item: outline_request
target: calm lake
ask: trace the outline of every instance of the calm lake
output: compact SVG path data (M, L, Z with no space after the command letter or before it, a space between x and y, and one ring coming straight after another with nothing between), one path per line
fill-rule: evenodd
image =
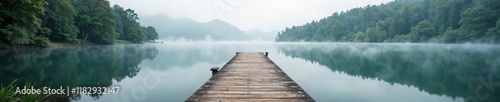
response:
M182 43L165 43L134 45L118 45L38 49L12 50L0 50L0 81L5 84L17 79L18 85L27 82L36 83L36 86L67 87L121 87L117 95L104 95L98 94L82 95L76 94L68 95L54 95L49 99L58 101L71 100L87 102L88 101L117 102L121 101L176 102L184 101L212 76L209 68L215 66L221 67L239 51L246 52L270 52L269 57L308 93L312 97L319 102L329 102L334 101L349 102L461 102L466 100L473 101L500 102L500 45L456 44L418 44L396 43L387 44L361 43L284 43L262 42L184 42Z

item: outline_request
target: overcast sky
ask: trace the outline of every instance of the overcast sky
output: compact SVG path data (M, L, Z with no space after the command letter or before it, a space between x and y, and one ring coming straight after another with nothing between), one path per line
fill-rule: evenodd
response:
M130 8L134 10L141 16L148 16L162 14L175 18L190 18L199 22L206 22L215 19L219 19L228 22L242 30L247 31L245 30L260 29L266 31L280 30L293 25L301 25L311 21L320 19L328 16L336 12L344 11L356 7L362 7L368 5L377 5L389 2L394 0L109 0L111 5L118 4L125 8Z

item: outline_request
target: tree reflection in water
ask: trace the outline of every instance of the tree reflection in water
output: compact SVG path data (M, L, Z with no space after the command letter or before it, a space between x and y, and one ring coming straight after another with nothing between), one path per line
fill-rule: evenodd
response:
M158 53L158 49L152 46L134 45L113 45L111 46L98 46L82 47L60 48L34 49L12 50L0 50L0 79L3 84L8 83L17 79L17 85L22 86L26 82L36 83L36 87L50 86L51 87L59 88L59 86L80 87L107 87L112 86L113 81L119 82L126 78L131 78L137 75L137 74L141 69L138 65L145 59L153 60ZM80 94L73 94L69 96L63 95L51 95L47 100L56 101L80 100ZM98 99L103 95L99 94L91 94L89 95L95 99Z
M299 58L328 67L334 72L338 71L353 76L357 76L366 79L378 79L393 84L398 84L417 87L419 90L438 95L445 95L454 98L460 97L466 99L473 97L481 101L497 102L500 101L500 91L488 90L478 78L484 78L488 83L490 74L494 82L500 82L500 58L498 55L500 52L500 47L493 45L444 45L422 44L350 44L310 45L305 44L294 46L278 46L279 52L294 58ZM480 87L479 91L479 95L484 95L489 94L488 99L481 100L476 93L478 87ZM492 86L498 90L498 86Z

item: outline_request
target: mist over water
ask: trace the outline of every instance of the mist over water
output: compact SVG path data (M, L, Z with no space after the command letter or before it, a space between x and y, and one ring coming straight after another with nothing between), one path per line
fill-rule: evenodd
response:
M196 43L213 42L237 42L254 43L262 43L260 42L274 43L274 41L268 40L264 40L261 38L254 38L246 40L218 40L214 39L210 36L205 36L205 38L203 39L195 39L197 40L191 39L187 39L183 37L170 37L162 39L156 40L155 41L155 42L164 43Z
M411 88L417 88L419 91L426 92L431 95L445 96L457 100L439 100L442 101L463 101L464 99L473 100L471 97L478 97L477 90L485 85L479 80L482 78L487 80L491 77L494 81L500 79L498 68L500 64L500 58L498 55L500 48L498 45L477 44L434 44L422 43L418 44L404 43L381 43L377 44L369 43L323 43L321 44L300 44L296 46L284 46L276 47L284 54L293 58L300 58L312 63L327 67L331 71L362 78L366 82L370 82L367 80L377 80L389 83L394 87L389 89L397 89L397 86L407 86ZM386 100L377 100L380 101L405 101L409 100L416 101L437 101L435 100L430 100L412 99L416 97L409 97L401 96L405 98L400 99L392 97ZM488 94L492 96L498 96L500 92L488 91L484 87L481 91L486 92L480 94ZM479 101L498 101L497 97L489 97ZM406 95L413 92L405 92L397 95ZM345 96L350 98L343 101L352 101L353 97ZM375 87L380 85L368 85L367 87ZM346 92L356 92L356 90L349 90ZM372 100L356 100L359 101L374 101ZM383 91L378 90L382 92L392 92L388 90ZM356 87L356 85L348 85L351 87ZM347 82L354 82L352 79ZM364 88L362 85L357 88ZM379 93L373 95L376 96L381 94ZM368 88L365 90L374 90Z
M495 82L500 79L499 74L500 59L498 55L500 51L500 45L475 44L388 43L326 43L247 41L214 41L210 40L200 41L158 41L162 43L154 43L139 45L118 45L82 47L19 50L0 50L0 67L2 67L0 79L4 84L18 78L21 82L28 81L35 82L39 85L66 86L102 86L119 85L122 90L118 95L77 95L65 98L80 101L184 101L211 77L208 68L216 66L221 67L234 56L236 52L270 52L269 58L281 68L311 96L317 101L359 101L392 102L396 101L415 102L460 102L473 97L479 99L476 90L478 86L483 86L479 78L483 78L487 80L490 75ZM498 102L499 91L490 91L484 87L479 92L491 94L486 98L479 101ZM40 72L36 74L26 74L32 72ZM72 74L67 74L69 70Z

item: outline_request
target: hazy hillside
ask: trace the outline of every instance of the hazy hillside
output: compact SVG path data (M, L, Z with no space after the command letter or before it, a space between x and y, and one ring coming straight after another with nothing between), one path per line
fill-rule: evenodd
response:
M211 21L200 24L201 26L202 27L208 29L211 33L211 35L219 39L228 40L233 40L231 39L240 40L249 40L252 38L240 30L236 27L226 22L219 20L213 20Z
M197 22L190 19L174 19L164 15L156 15L154 16L147 16L140 18L141 24L155 26L158 33L160 39L172 39L183 38L187 40L205 40L209 36L215 40L248 40L252 38L247 35L232 25L226 22L218 20L215 20L203 23Z
M500 2L497 0L396 0L386 4L376 5L369 5L364 7L356 8L341 12L334 13L330 16L317 21L310 22L304 25L288 27L283 31L278 34L277 41L317 41L340 42L432 42L455 43L473 42L492 43L500 43Z
M257 29L255 29L248 31L243 31L247 34L257 40L268 41L274 41L279 31L273 31L265 32L261 30Z

